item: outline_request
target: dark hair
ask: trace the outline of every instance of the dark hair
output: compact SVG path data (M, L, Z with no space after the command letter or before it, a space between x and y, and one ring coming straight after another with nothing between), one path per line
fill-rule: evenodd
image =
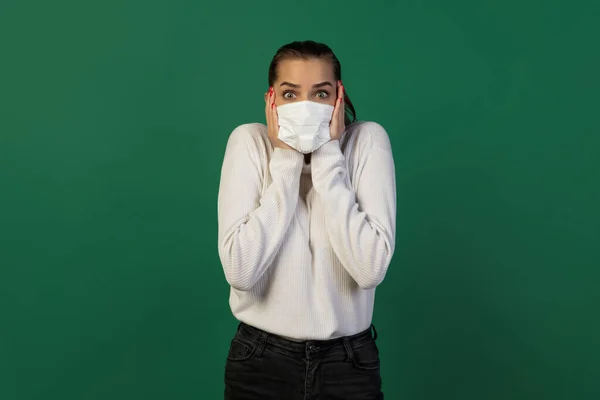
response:
M272 87L277 77L279 63L283 60L299 58L308 59L314 58L318 59L325 58L330 60L332 64L334 76L336 80L341 80L341 65L338 59L333 52L327 45L313 41L295 41L279 48L273 58L269 67L268 80L269 86ZM345 113L345 124L348 125L356 121L356 111L351 101L346 92L344 93Z

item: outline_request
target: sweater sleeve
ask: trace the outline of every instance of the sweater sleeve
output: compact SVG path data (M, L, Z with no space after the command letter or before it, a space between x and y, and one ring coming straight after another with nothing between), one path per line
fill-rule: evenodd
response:
M261 165L259 146L264 146L264 140L259 132L251 125L243 125L232 132L227 145L222 167L218 199L218 246L219 254L227 281L233 288L243 291L249 291L267 270L276 255L295 212L298 199L299 184L303 162L302 154L292 150L275 149L268 166L272 178L272 182L261 197L264 169Z
M340 261L359 286L365 289L371 289L381 283L385 276L393 255L395 245L396 211L396 191L394 162L388 135L382 127L375 123L365 123L354 134L359 135L366 143L360 154L353 179L356 191L349 184L348 173L344 155L341 150L339 141L330 141L315 152L312 157L312 174L314 188L323 199L327 215L326 222L328 236L333 249Z

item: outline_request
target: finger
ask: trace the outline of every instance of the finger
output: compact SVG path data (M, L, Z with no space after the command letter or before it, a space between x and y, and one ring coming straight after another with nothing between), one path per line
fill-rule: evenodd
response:
M340 81L338 81L338 96L337 96L332 117L332 121L335 121L339 119L340 110L342 107L342 98L340 97L342 92L342 88L340 85Z
M264 95L265 105L268 102L269 90L267 92L266 91Z
M268 110L269 112L270 93L270 87L269 90L265 95L265 114L267 125L269 124L269 115Z
M272 101L273 91L271 86L269 90L266 103L266 108L265 110L269 127L271 127L273 122L272 119L272 115L271 111L272 107Z
M278 124L278 120L276 110L275 100L275 96L276 96L274 91L273 89L271 93L270 102L269 113L271 121L271 133L273 136L273 138L277 138L279 129Z
M273 126L275 136L277 136L277 134L279 130L277 109L275 103L275 92L273 91L271 96L272 98L271 111L270 109Z
M343 131L344 130L345 116L345 103L344 101L345 89L341 81L340 82L340 94L339 107L340 111L339 112L339 116L340 125Z
M343 100L344 96L344 88L341 82L342 81L338 81L338 96L336 100L336 109L338 112L337 116L338 115L342 112L340 111L343 110L344 104Z

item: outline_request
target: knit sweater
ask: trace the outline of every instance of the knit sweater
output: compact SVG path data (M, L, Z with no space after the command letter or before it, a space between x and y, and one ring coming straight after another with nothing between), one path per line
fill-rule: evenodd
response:
M388 135L380 125L372 122L358 122L351 125L340 139L330 141L312 153L310 163L306 165L303 154L296 151L273 148L267 134L267 126L260 124L247 124L237 127L229 137L222 167L218 201L218 249L226 279L231 287L229 301L232 312L238 320L271 333L295 340L324 340L355 334L370 327L372 318L376 286L384 279L394 251L395 242L396 194L394 162Z

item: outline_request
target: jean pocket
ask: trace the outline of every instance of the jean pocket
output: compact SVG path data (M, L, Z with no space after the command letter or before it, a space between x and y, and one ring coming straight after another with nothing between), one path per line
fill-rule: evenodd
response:
M352 346L353 357L353 361L355 366L360 369L369 370L376 370L380 368L380 360L378 347L373 339L370 339L366 341Z
M239 340L241 339L234 338L231 342L227 358L229 361L233 361L238 362L249 360L252 356L256 348L256 345L250 342Z

